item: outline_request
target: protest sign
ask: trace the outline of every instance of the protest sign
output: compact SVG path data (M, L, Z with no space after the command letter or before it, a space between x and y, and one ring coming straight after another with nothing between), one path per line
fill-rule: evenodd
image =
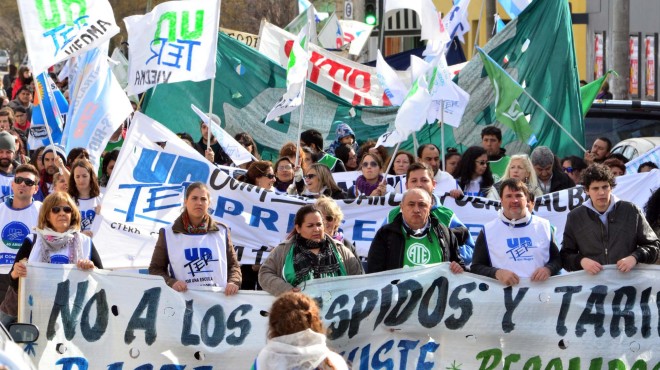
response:
M168 226L179 216L183 202L183 182L201 181L207 184L211 192L211 213L216 220L224 222L231 227L233 240L241 263L257 264L267 257L269 251L283 241L293 225L293 219L299 207L314 200L278 194L233 179L226 172L210 163L168 129L140 113L136 113L103 200L101 213L94 221L94 242L107 268L141 268L149 265L159 229ZM361 258L366 258L372 240L392 207L399 205L400 194L388 194L382 197L366 197L336 201L344 214L344 221L340 226L346 238L353 241ZM495 217L500 202L471 196L459 201L445 195L441 200L443 204L453 210L476 238L483 225ZM586 201L586 193L579 187L545 195L537 200L536 213L548 219L557 229L557 237L561 238L566 217L569 211ZM622 199L632 201L641 207L647 202L651 187L660 185L660 170L649 173L619 177L615 193ZM336 174L335 178L348 189L357 177L357 172ZM166 142L164 149L155 142ZM399 187L404 184L403 178L399 178Z
M258 36L250 33L238 31L221 27L220 31L224 33L230 37L253 48L256 48L258 44L258 40L259 40Z
M79 0L75 1L59 0L52 0L47 2L42 0L20 0L18 4L23 33L33 72L36 74L47 71L50 66L98 46L119 32L119 28L116 24L112 8L108 0Z
M127 90L129 94L136 95L160 83L170 83L182 81L201 81L215 78L215 61L219 19L219 1L202 1L186 0L165 2L157 6L149 14L132 16L124 18L129 36L129 73Z
M656 282L660 277L660 268L641 264L625 275L609 265L596 276L580 272L550 278L544 282L532 282L524 278L516 287L507 287L492 279L468 273L452 274L446 263L426 267L406 268L363 276L352 276L309 281L301 288L319 303L325 327L329 329L328 345L350 361L353 369L367 370L372 368L411 369L658 369L660 364L657 299L660 295ZM38 341L27 349L41 369L83 370L92 369L248 369L266 342L267 312L275 298L263 292L240 291L237 295L226 297L217 287L180 293L166 286L161 278L100 270L82 271L69 266L36 263L29 266L30 273L21 281L19 318L37 325L42 331Z

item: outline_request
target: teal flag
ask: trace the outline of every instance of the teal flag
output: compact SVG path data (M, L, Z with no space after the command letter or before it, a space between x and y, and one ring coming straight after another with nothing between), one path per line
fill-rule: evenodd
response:
M527 142L532 134L532 130L518 101L524 89L514 80L493 60L480 48L476 47L479 53L494 90L495 94L495 112L497 120L514 131L520 141Z
M580 144L584 145L584 129L579 88L579 82L573 40L571 17L568 1L532 1L522 12L484 46L484 51L498 64L556 119ZM471 96L460 127L445 132L450 139L460 143L461 150L470 145L480 145L481 139L477 133L488 124L503 127L503 141L508 153L527 152L531 149L528 144L517 140L514 132L506 129L498 122L494 105L495 93L488 80L480 58L473 58L457 76L457 84ZM518 100L523 111L531 116L530 123L539 145L548 146L559 156L583 154L569 136L565 133L527 96L523 95Z

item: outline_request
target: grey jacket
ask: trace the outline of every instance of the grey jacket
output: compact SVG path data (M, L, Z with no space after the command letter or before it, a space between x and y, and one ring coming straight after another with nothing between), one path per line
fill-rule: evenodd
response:
M594 260L603 265L616 264L618 260L631 255L635 257L639 263L653 264L657 259L660 249L660 242L648 223L640 209L632 203L625 201L617 201L607 216L608 223L607 227L601 222L597 213L584 205L577 207L568 214L560 253L563 267L568 271L582 270L580 263L581 259L586 257Z
M295 288L285 280L283 276L283 269L286 257L293 245L295 239L291 238L271 251L268 257L260 269L258 277L259 283L264 290L275 296L278 296ZM338 251L348 275L359 275L363 274L362 265L356 256L346 247L342 244L336 242L326 235L326 239L330 241L334 247Z

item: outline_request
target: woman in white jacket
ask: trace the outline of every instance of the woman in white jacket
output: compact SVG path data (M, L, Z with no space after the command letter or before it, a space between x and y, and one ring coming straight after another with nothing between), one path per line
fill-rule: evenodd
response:
M281 295L273 304L269 313L268 344L261 350L252 368L253 370L274 369L297 369L302 370L325 369L343 370L349 368L341 356L327 347L325 331L316 302L310 297L298 292L288 292Z

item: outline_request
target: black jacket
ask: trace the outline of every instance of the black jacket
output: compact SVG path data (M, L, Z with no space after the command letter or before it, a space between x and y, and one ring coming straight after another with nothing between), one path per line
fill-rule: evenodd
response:
M596 212L584 205L578 207L569 212L566 222L562 245L560 252L563 267L568 271L583 270L580 261L585 257L596 261L603 265L616 264L618 260L631 255L635 257L639 263L653 264L657 259L660 247L660 242L638 207L632 203L625 201L618 201L607 216L608 228L603 224Z
M550 187L550 192L554 192L570 188L575 187L574 181L565 173L553 170Z
M222 165L226 166L230 166L233 162L223 149L220 144L216 141L215 143L211 144L210 148L214 151L214 164ZM207 149L207 145L202 138L195 144L195 148L201 155L205 157L206 147Z
M378 230L371 244L368 255L367 264L367 273L373 273L383 271L391 270L403 267L403 257L406 235L404 235L403 228L403 214L399 213L391 223L385 225ZM430 217L431 229L441 242L441 252L443 262L447 262L454 261L458 263L465 269L464 262L458 252L458 243L456 237L443 225L435 217Z

